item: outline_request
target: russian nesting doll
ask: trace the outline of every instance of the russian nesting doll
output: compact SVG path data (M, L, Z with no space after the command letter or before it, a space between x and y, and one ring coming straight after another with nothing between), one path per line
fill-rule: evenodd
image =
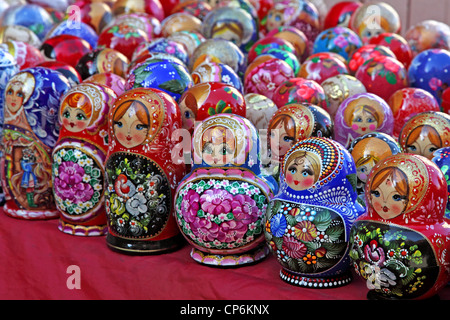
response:
M442 171L447 182L448 200L450 200L450 171L449 173L450 165L450 147L445 147L437 150L433 153L433 158L431 159L441 170ZM450 201L448 201L447 204L445 212L445 219L450 219Z
M353 140L348 149L354 160L356 166L357 176L357 189L358 197L362 200L362 204L365 205L365 185L368 177L373 167L381 160L389 156L402 152L398 142L393 137L381 132L372 132L363 135Z
M44 219L57 218L59 215L52 192L52 168L51 153L58 139L60 127L57 120L61 97L71 88L67 78L60 73L44 67L35 67L23 70L11 77L5 89L5 96L3 138L4 152L2 159L3 167L2 183L4 187L6 202L3 210L7 215L23 219Z
M335 127L334 134L334 139L343 145L348 148L354 139L369 132L382 132L392 136L393 131L394 121L391 109L385 100L374 94L370 93L358 93L344 100L338 108L334 120Z
M364 208L357 202L356 183L356 168L350 153L340 144L329 138L311 137L296 143L285 155L280 172L279 192L271 199L266 216L265 234L266 240L282 268L280 272L281 279L295 286L318 288L331 288L349 284L352 279L350 259L348 255L349 247L349 234L352 223L364 212Z
M123 253L136 254L157 254L177 249L183 242L173 215L173 198L176 187L185 174L185 164L172 160L172 154L176 141L172 141L172 134L181 127L181 117L178 105L170 95L160 90L152 88L135 88L125 92L117 98L108 116L109 147L105 165L107 178L106 207L108 226L107 245L112 249Z
M70 89L62 98L59 111L59 120L61 127L59 139L54 148L52 155L53 160L52 171L53 192L57 208L60 213L58 228L62 232L75 235L90 236L105 235L107 231L106 213L104 204L105 182L105 172L104 165L108 148L108 128L107 115L117 96L112 89L103 85L90 83L82 83Z
M194 163L191 171L178 186L175 198L176 218L182 233L192 247L191 256L194 260L202 264L220 266L239 266L259 261L268 255L268 249L265 244L263 231L265 211L270 198L277 189L277 185L273 179L261 174L258 134L256 129L249 120L235 114L216 114L206 119L194 129L192 151Z
M402 300L433 298L442 287L448 283L450 262L447 257L450 244L448 227L444 223L444 214L447 201L447 183L441 170L430 160L420 155L400 153L384 159L373 168L366 185L367 213L359 217L352 226L350 237L351 248L350 255L356 272L366 283L368 290L368 299Z
M403 151L403 152L416 154L424 156L429 159L432 159L434 151L441 148L450 146L450 115L436 111L426 111L418 114L409 119L405 124L400 132L399 138L399 143Z

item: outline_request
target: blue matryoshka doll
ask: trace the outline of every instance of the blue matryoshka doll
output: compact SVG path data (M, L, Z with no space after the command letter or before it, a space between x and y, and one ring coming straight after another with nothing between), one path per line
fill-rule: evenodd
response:
M280 172L280 184L278 194L272 198L268 209L265 230L266 239L282 268L279 276L285 281L296 286L316 288L328 288L342 286L351 282L352 278L350 267L348 236L352 223L365 209L357 202L356 183L356 170L354 162L349 152L340 144L328 138L316 137L311 137L300 141L291 148L285 155Z
M70 88L69 80L59 72L43 67L35 67L22 70L10 79L5 90L5 96L3 138L4 153L2 157L2 183L4 188L6 200L4 211L7 215L23 219L42 219L57 218L59 214L56 207L52 191L52 167L51 154L59 136L58 112L61 98Z
M260 144L257 130L248 119L234 114L217 114L207 118L195 128L192 141L193 164L191 172L180 182L175 195L176 218L182 233L192 247L191 256L194 260L202 264L226 267L243 265L259 261L268 255L269 251L265 244L263 231L265 212L271 196L277 191L277 185L273 179L262 174L259 153Z

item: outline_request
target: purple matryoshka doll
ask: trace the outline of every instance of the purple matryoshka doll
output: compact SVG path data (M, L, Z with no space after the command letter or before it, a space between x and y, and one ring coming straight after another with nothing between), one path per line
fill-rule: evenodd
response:
M373 168L366 185L367 212L356 220L351 228L350 239L350 256L353 262L354 270L366 283L368 290L367 299L392 300L403 300L424 299L436 297L440 289L448 283L450 263L447 256L450 247L448 223L444 221L444 214L448 196L447 185L443 174L436 164L421 155L400 153L384 159Z
M199 263L217 266L239 266L259 261L268 255L268 249L265 245L263 229L265 212L270 198L277 189L277 185L272 178L262 175L260 169L258 132L249 120L234 114L216 114L203 121L194 131L192 145L194 163L191 171L178 186L175 198L176 218L182 233L193 248L190 256Z
M56 208L52 192L52 168L51 153L58 139L60 127L57 120L61 97L70 89L70 85L66 77L56 71L41 67L33 67L19 72L10 79L5 90L4 124L3 137L4 153L2 158L3 168L2 180L7 201L4 207L4 211L7 215L23 219L44 219L57 218L59 214Z
M52 153L53 159L52 172L53 192L60 215L58 229L65 233L84 236L94 236L106 234L107 230L106 214L104 205L105 181L105 173L104 164L108 148L108 129L107 116L110 108L117 97L115 92L110 88L99 84L87 83L81 83L68 91L62 98L59 113L61 128L58 141L55 146Z
M370 93L361 93L352 96L344 100L337 110L334 121L335 124L334 139L348 148L353 140L358 137L367 133L376 131L392 135L393 131L393 118L392 111L388 104L377 95Z
M285 156L281 167L279 191L271 200L266 215L265 238L282 268L280 274L281 279L293 285L312 288L330 288L342 286L350 283L352 279L350 258L348 254L349 248L349 233L352 223L365 209L357 202L356 183L356 170L354 162L348 151L340 144L329 138L311 137L300 141L291 148Z
M125 92L117 98L108 115L108 125L109 147L105 164L107 180L106 207L108 226L107 244L112 250L133 255L146 254L157 254L177 249L183 242L173 215L173 198L176 187L185 174L185 165L172 160L172 152L177 142L172 139L172 134L181 127L181 115L177 104L171 96L163 91L152 88L135 88Z

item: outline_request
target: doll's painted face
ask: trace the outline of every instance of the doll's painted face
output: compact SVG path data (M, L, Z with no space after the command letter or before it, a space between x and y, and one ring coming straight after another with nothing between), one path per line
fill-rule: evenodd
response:
M275 10L272 10L268 13L267 18L266 27L268 31L272 30L279 27L283 25L284 22L283 11L273 9Z
M369 174L376 163L374 160L375 159L369 159L369 160L358 166L357 167L357 176L359 179L361 181L365 183Z
M286 154L289 149L293 146L296 141L295 134L295 126L294 122L292 118L286 115L282 115L273 120L269 127L270 133L271 144L278 152L278 157L280 158ZM276 132L278 132L278 141L275 141L277 135ZM274 151L274 156L277 156L276 151Z
M432 159L434 151L442 147L441 139L437 131L433 127L426 125L415 128L407 138L406 145L406 152L421 155L429 159Z
M371 132L376 130L378 126L378 122L374 113L369 110L366 106L357 108L353 114L353 117L350 124L352 128L352 130L361 135L366 133Z
M396 217L404 211L408 202L408 183L406 175L400 170L396 168L391 167L384 169L377 173L372 182L370 190L370 196L373 208L381 218L388 220Z
M61 120L62 124L68 131L75 132L79 132L85 129L89 125L91 114L92 109L91 104L88 99L84 94L76 92L70 95L63 101L62 105Z
M218 126L216 127L212 127L205 131L202 138L202 155L203 161L207 164L211 166L220 166L228 164L232 161L235 156L235 151L236 147L235 143L234 136L230 130L223 127Z
M194 108L196 111L197 107L197 102L194 96L190 94L186 94L186 96L180 101L179 105L181 113L182 121L182 126L183 128L192 132L194 128L196 119L196 115L194 111Z
M146 108L141 104L135 101L125 110L121 110L120 105L114 115L114 133L117 139L124 147L131 148L142 144L146 139L148 135L150 119Z
M293 189L298 191L307 189L313 186L316 182L318 178L320 171L320 165L317 158L311 154L306 152L302 152L297 155L294 159L287 164L286 168L285 177L287 185Z
M16 86L12 86L7 89L5 99L6 105L12 114L16 114L18 110L19 110L23 103L25 95L24 94L21 88Z

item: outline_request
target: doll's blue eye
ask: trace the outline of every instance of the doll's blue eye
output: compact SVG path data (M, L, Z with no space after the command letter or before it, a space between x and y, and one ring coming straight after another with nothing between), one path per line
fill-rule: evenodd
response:
M416 151L418 149L414 146L412 145L408 145L410 146L407 146L407 150L408 149L412 151Z
M294 140L292 137L286 136L282 138L284 139L283 140L286 142L290 142Z
M376 197L380 197L380 192L378 191L373 191L370 193Z
M294 174L298 171L295 169L291 169L290 172L292 174Z
M394 201L398 201L405 200L405 196L402 196L398 194L393 195L392 197Z
M185 113L185 118L188 119L190 118L190 114L187 110Z
M113 123L120 128L124 127L123 126L123 123L120 121L116 121L118 122Z

